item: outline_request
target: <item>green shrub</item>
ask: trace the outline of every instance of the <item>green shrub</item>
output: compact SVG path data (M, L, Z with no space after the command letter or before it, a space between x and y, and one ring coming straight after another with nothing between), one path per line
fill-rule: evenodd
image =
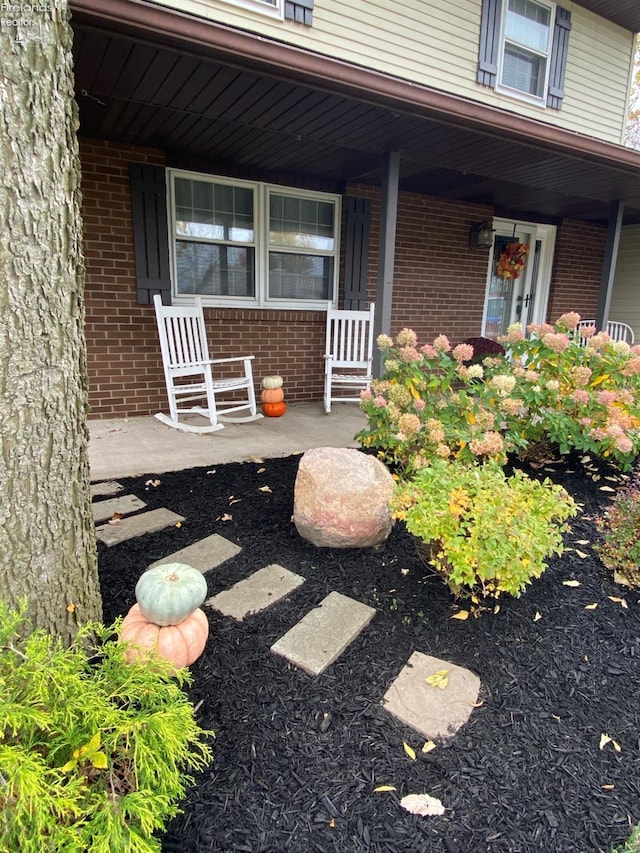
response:
M140 853L160 850L160 843L152 834L163 830L168 819L176 815L187 784L192 781L187 772L204 767L212 759L207 739L214 734L201 729L195 721L192 706L181 688L190 678L184 670L171 677L168 663L158 659L150 665L125 663L124 648L114 636L118 623L109 628L93 623L82 628L70 649L40 630L24 637L23 612L12 612L0 601L0 851L27 853Z
M563 551L562 533L568 529L566 519L577 514L575 503L563 488L548 481L538 482L519 472L508 478L500 466L494 463L472 466L453 461L436 460L430 467L420 470L412 479L398 484L391 503L394 518L404 521L409 532L431 548L431 563L455 595L495 596L505 593L518 597L532 579L540 576L546 567L545 559Z
M465 343L452 347L442 334L431 343L419 347L414 331L402 329L395 341L385 334L378 337L378 345L383 352L384 372L361 396L361 405L369 425L356 436L363 446L373 448L386 463L410 471L429 464L434 458L455 459L471 464L492 460L504 463L508 452L530 457L551 445L557 445L562 453L574 449L590 452L616 462L627 470L640 450L640 346L630 347L624 342L613 343L607 334L588 330L582 346L574 333L580 315L573 312L561 316L556 325L530 325L527 338L519 326L513 326L502 341L507 357L489 356L474 365L474 347Z
M618 574L633 587L640 587L640 475L636 474L630 483L618 491L611 506L596 520L596 527L603 535L603 542L596 547L605 566Z

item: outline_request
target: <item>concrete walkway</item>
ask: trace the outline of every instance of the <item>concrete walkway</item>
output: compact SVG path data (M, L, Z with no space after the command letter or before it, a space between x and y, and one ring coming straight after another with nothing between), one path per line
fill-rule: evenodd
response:
M152 416L123 419L89 420L89 456L92 481L186 469L193 467L262 458L283 457L319 446L356 447L354 435L367 424L357 403L334 404L331 414L325 415L322 403L288 405L285 415L279 418L264 418L248 424L227 424L224 429L210 434L200 435L179 431L164 425Z

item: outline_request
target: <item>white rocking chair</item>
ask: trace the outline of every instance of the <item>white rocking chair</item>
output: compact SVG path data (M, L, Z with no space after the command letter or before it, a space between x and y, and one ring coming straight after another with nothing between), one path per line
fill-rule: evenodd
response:
M608 321L606 330L613 341L624 341L630 345L634 345L634 333L632 328L628 325L619 321ZM578 323L576 331L578 335L581 328L596 326L595 320L582 320ZM580 341L586 345L586 340L582 339Z
M360 402L360 390L368 390L372 380L373 331L375 304L371 304L368 310L336 310L329 301L327 308L326 345L324 358L325 362L324 403L325 413L330 413L332 402ZM358 396L334 394L334 388L358 391Z
M163 307L161 295L154 295L154 300L170 414L157 413L155 417L167 425L183 431L198 433L210 433L224 428L224 422L237 423L254 421L263 417L257 412L251 362L255 356L209 359L204 317L200 298L196 296L194 307ZM180 421L180 415L199 414L209 420L210 426L200 426ZM223 373L218 379L213 377L212 366L220 366ZM206 401L206 406L193 405L184 407L180 404ZM230 418L229 413L246 411L247 415ZM215 399L222 394L224 399Z

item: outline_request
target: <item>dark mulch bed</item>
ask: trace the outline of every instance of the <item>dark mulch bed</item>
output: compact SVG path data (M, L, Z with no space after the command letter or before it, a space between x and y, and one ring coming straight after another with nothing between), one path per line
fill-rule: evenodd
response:
M207 575L211 595L269 563L279 563L308 579L290 598L240 624L209 610L211 634L205 653L193 667L192 697L202 726L216 730L215 761L199 778L163 841L165 852L245 851L258 853L457 851L503 853L607 851L628 837L631 824L640 820L640 594L616 585L591 548L596 536L591 517L610 501L615 472L597 464L586 470L575 456L536 473L560 481L585 508L566 541L586 557L571 551L556 560L519 600L502 600L499 613L486 612L465 622L451 619L455 603L439 579L426 577L409 537L399 524L380 548L336 551L315 548L300 538L291 522L293 487L299 457L203 468L159 475L160 485L149 485L150 475L123 481L127 490L145 500L150 508L165 506L187 517L183 525L99 552L105 620L110 621L131 607L138 574L150 563L216 531L242 546L242 554ZM458 734L426 755L420 752L424 739L389 716L379 701L414 649L472 669L482 679L481 704ZM333 589L376 607L373 623L321 677L312 678L270 653L269 646ZM443 817L420 818L403 811L398 802L404 794L424 792L439 798L447 808ZM598 748L604 732L621 744L620 753L611 744ZM398 792L374 793L378 785L394 785ZM408 758L402 741L415 747L417 760ZM564 580L579 580L580 587L566 587ZM628 608L608 597L624 598Z

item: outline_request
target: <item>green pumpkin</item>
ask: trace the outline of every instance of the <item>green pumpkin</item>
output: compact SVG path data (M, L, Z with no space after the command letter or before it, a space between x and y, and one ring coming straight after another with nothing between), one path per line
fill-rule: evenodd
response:
M182 622L203 603L207 593L207 583L201 572L189 565L178 563L166 563L143 572L136 585L135 596L141 612L146 619L159 626L177 625Z

